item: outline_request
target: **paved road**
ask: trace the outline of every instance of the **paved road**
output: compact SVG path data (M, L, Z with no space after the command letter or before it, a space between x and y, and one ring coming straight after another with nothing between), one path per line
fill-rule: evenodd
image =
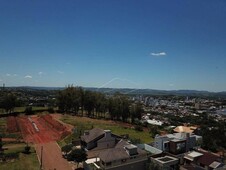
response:
M43 165L43 169L46 170L72 170L72 165L67 162L62 156L61 151L57 143L55 142L49 142L51 143L36 144L35 147L39 159L40 161L41 155L41 146L43 146L42 161Z

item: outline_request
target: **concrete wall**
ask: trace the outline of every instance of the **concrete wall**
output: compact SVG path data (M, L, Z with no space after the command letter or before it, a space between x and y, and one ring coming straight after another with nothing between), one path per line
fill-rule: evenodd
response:
M159 137L155 137L154 147L160 150L164 151L163 144L164 142L169 141L169 138L160 136Z
M126 162L122 164L123 163L116 165L114 164L111 166L103 168L106 170L146 170L147 160L146 158L145 160L141 160L137 161L133 160L133 162L131 161L126 161Z

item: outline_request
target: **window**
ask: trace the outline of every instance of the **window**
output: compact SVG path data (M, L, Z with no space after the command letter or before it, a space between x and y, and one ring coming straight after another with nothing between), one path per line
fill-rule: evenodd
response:
M107 166L111 166L112 163L111 162L107 162L106 165Z

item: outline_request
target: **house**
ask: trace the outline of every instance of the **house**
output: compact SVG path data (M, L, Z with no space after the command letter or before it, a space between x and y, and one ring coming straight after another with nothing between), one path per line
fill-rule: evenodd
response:
M125 170L129 169L134 170L138 169L141 170L146 168L146 164L148 160L148 156L147 152L128 142L120 138L119 136L112 134L110 130L104 130L96 128L93 129L85 132L83 136L81 136L81 146L87 151L88 159L84 164L84 169L89 170L94 170L98 169L107 170Z
M89 131L85 131L84 135L82 136L81 137L81 145L83 149L87 150L91 150L95 148L96 150L99 149L103 149L110 148L114 147L118 140L119 142L120 138L120 137L113 134L112 134L110 130L105 130L97 128L95 128Z
M105 150L101 152L100 152L99 156L100 160L100 165L101 169L118 170L126 170L130 169L131 170L135 170L140 169L138 170L143 170L146 168L146 164L148 160L147 153L147 152L138 148L138 147L123 140L121 140L115 147L115 148Z
M154 158L151 159L154 164L157 164L160 170L173 170L177 169L178 165L179 159L176 158L171 156L166 156L162 157Z
M205 169L206 170L215 170L215 169L223 167L224 165L222 161L220 156L210 152L206 151L202 149L197 149L199 150L189 152L185 154L184 158L185 162L186 163L184 164L189 166L187 167L194 166Z
M185 133L193 133L195 129L196 131L197 127L193 126L188 126L190 127L186 126L177 126L174 130L174 132L180 133L184 132Z
M175 154L184 153L192 149L197 146L198 143L201 143L198 141L202 141L202 138L203 137L188 133L176 133L172 134L169 134L161 136L157 135L155 137L154 147L166 152L171 152L169 153Z
M155 136L154 147L166 153L170 156L171 156L175 157L179 159L180 164L183 164L184 160L184 153L185 153L191 150L197 146L202 140L202 137L188 133L175 133L173 134L169 134L161 136L157 135Z

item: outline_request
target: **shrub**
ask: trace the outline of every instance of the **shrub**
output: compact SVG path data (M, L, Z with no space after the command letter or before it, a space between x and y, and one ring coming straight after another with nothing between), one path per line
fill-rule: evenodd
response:
M53 107L48 107L48 112L50 113L54 113L55 112Z
M136 131L143 131L143 127L140 125L136 125L135 128Z
M25 114L29 115L33 114L33 111L31 106L27 106L29 107L26 107L25 112Z
M26 145L24 149L24 153L27 154L31 153L30 152L31 147L28 145Z

